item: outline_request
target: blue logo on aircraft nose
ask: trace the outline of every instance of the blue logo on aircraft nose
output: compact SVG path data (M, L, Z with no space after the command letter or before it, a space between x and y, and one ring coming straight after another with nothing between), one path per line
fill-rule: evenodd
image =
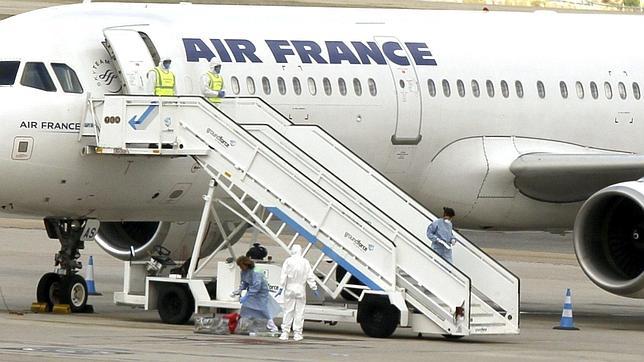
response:
M143 113L140 117L137 118L137 115L133 116L129 121L130 126L135 130L141 130L146 129L149 124L156 116L159 108L157 103L152 103Z

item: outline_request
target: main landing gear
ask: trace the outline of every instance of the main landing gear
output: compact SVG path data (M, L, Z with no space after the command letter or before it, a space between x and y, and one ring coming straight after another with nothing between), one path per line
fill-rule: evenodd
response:
M46 303L50 309L54 304L66 304L70 306L71 311L75 313L88 311L87 301L88 297L87 285L84 278L76 273L82 268L79 250L84 249L83 234L87 220L73 219L45 218L44 222L48 236L53 239L58 239L61 245L61 249L55 256L55 272L46 273L40 279L37 289L37 303Z

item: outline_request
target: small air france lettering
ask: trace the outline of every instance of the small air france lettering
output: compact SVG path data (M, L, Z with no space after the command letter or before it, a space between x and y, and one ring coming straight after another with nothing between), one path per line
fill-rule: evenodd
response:
M81 124L76 122L65 122L31 121L21 121L19 128L24 129L39 129L49 131L70 131L75 132L80 131Z
M374 41L329 41L319 42L308 40L287 40L273 39L264 41L261 46L268 49L272 55L272 60L279 64L294 62L299 62L303 64L352 64L356 65L375 64L381 65L389 63L404 66L414 64L418 66L435 66L437 63L427 44L423 42L407 42L387 41L380 44ZM261 59L259 54L269 54L265 51L259 52L260 46L246 39L217 39L183 38L187 62L209 61L214 57L225 63L264 63L267 59Z

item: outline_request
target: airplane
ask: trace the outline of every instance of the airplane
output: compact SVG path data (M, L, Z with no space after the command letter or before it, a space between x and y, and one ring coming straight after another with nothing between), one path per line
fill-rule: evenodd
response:
M641 138L644 109L644 56L626 35L641 32L639 15L564 14L547 11L501 12L316 8L177 4L85 3L36 10L0 21L0 170L0 212L7 217L44 218L48 235L62 243L55 263L62 273L46 273L38 284L38 300L52 303L57 296L78 312L86 306L86 283L76 272L89 220L101 220L95 241L108 253L122 260L170 253L175 259L184 260L193 242L208 177L191 158L119 157L104 159L81 154L80 150L94 141L93 125L87 123L88 101L115 94L148 94L146 74L162 56L171 57L179 95L200 95L199 80L211 59L220 59L228 97L259 96L297 124L318 124L436 214L444 205L456 209L458 227L489 230L543 230L557 232L574 229L574 246L580 265L592 281L604 290L626 297L644 297L644 221L643 150ZM215 230L207 236L211 251L223 239ZM225 222L239 223L230 213Z

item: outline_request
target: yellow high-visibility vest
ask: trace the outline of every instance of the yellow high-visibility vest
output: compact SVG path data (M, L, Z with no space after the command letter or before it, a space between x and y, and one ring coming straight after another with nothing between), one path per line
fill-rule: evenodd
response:
M213 91L217 92L223 90L223 77L220 75L209 71L207 74L208 74L209 80L209 88ZM213 103L221 103L222 99L218 97L211 97L207 99Z
M160 67L155 68L156 77L155 96L175 96L175 91L174 89L175 85L175 75L171 71L163 69Z

